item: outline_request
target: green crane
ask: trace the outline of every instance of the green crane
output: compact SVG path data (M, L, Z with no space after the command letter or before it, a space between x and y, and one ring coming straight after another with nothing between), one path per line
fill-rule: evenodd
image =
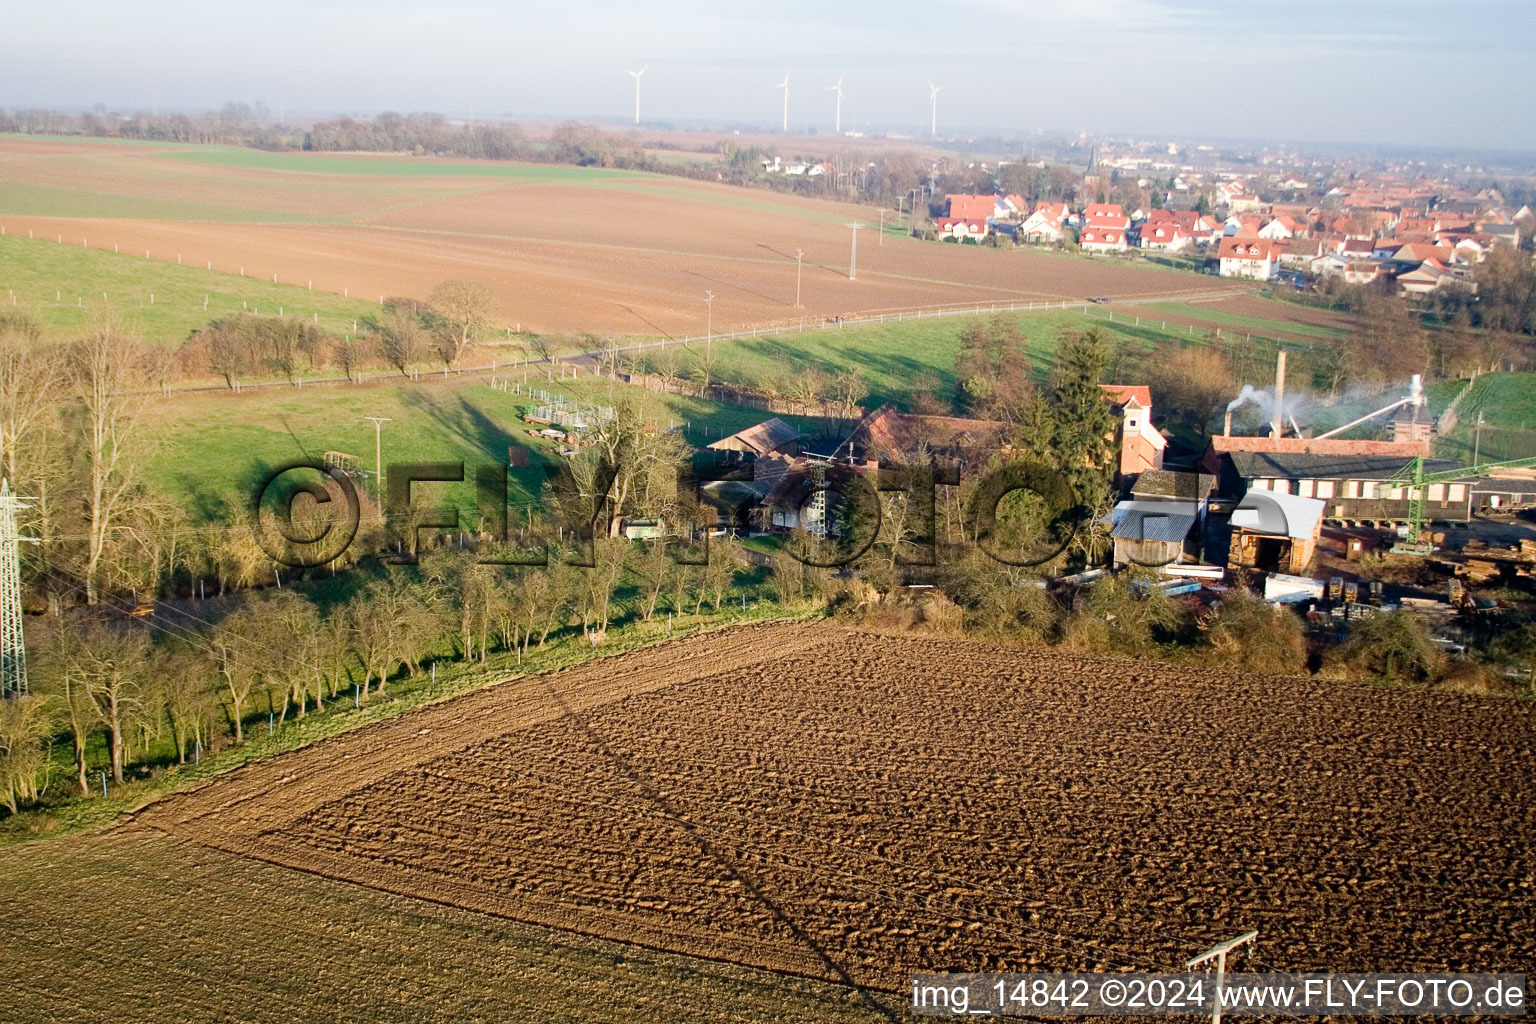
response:
M1483 475L1494 470L1536 466L1536 457L1505 461L1480 463L1470 466L1428 474L1423 471L1424 456L1416 456L1388 479L1387 484L1394 488L1405 488L1409 506L1408 536L1392 548L1393 552L1423 555L1432 553L1434 545L1421 542L1425 519L1426 491L1429 484L1461 480Z

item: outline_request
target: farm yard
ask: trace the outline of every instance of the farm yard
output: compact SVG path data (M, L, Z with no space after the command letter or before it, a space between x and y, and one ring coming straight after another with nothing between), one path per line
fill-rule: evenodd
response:
M1530 913L1532 809L1520 794L1534 723L1529 705L1046 652L803 623L741 627L490 687L262 762L144 808L103 837L35 843L0 870L1 891L117 868L149 914L132 926L116 901L3 900L7 956L19 935L63 974L63 995L40 987L23 993L29 1013L68 1021L69 992L98 1016L127 1010L89 982L101 969L120 970L163 991L163 1019L271 1019L331 984L360 1019L423 1020L442 986L464 1019L504 1019L509 1007L537 1007L547 1020L595 1019L579 1010L599 1003L625 1019L690 1020L697 1006L666 1006L665 985L686 976L691 997L725 1000L706 1019L890 1019L913 969L1169 968L1216 938L1256 926L1262 938L1249 965L1295 970L1521 969L1536 948ZM271 957L240 957L238 984L204 987L227 968L209 920L238 920L274 940ZM551 977L576 968L605 998Z
M636 172L463 161L260 153L236 148L121 145L11 138L0 139L0 221L11 234L139 255L247 276L376 302L380 295L422 297L443 279L472 276L493 287L505 325L534 331L656 336L702 333L706 325L705 291L716 292L711 321L716 329L954 302L1001 302L1051 299L1189 297L1232 290L1229 282L1055 254L931 245L896 236L876 245L876 210L824 201L772 195ZM860 234L857 280L849 280L850 220L857 218L870 229ZM796 249L802 249L801 309L796 310ZM53 302L53 292L42 285L23 301Z

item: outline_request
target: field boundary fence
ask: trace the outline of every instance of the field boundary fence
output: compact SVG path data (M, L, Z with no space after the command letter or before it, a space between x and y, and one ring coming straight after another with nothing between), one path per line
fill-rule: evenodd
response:
M1479 375L1475 370L1470 377L1435 421L1435 432L1440 435L1446 434L1455 428L1459 422L1459 406L1470 392L1478 379Z
M923 306L872 310L844 316L805 317L783 319L751 327L613 346L600 353L594 352L571 358L592 358L616 352L634 352L671 347L809 331L899 323L958 316L980 316L1016 312L1041 312L1077 310L1087 314L1100 305L1094 300L1042 299L984 302L945 303ZM1131 303L1174 301L1203 302L1249 294L1253 289L1242 288L1222 291L1194 290L1150 296L1116 296L1113 301Z

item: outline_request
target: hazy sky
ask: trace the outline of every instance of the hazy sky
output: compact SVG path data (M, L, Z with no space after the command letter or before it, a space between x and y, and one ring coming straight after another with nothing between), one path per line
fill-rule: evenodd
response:
M433 110L486 115L628 117L634 88L624 69L649 65L642 87L642 117L769 125L779 123L781 94L774 86L790 70L790 127L831 127L833 99L826 87L845 72L844 127L927 127L928 77L940 85L939 128L1098 131L1160 135L1329 140L1536 149L1535 0L968 0L940 3L803 0L645 0L629 3L401 3L394 0L267 0L259 4L57 0L9 5L0 53L0 106L36 105L201 108L238 98L297 113Z

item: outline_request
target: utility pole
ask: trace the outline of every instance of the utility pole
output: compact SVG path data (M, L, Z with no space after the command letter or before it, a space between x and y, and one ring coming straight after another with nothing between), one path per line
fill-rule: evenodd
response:
M31 506L26 500L13 494L6 479L0 482L0 694L6 697L25 696L28 692L26 652L23 631L23 617L20 594L18 511Z
M849 277L850 282L856 279L857 231L862 225L857 221L844 225L853 229Z
M365 416L364 419L372 422L375 426L376 440L376 466L375 497L379 502L382 510L382 488L383 482L381 460L381 431L382 423L392 421L387 417L371 417Z
M706 349L707 355L712 355L712 302L715 297L712 291L706 289L705 300L707 308L707 336Z
M879 208L880 218L880 223L879 232L877 240L877 246L883 246L883 229L885 214L893 212L889 208Z
M1475 436L1473 465L1477 465L1480 461L1480 436L1484 421L1484 413L1480 410L1475 429Z
M797 267L796 280L795 305L796 309L802 308L801 303L801 271L803 255L803 250L797 247L796 254Z
M1213 999L1212 1024L1220 1024L1222 1017L1220 995L1224 980L1227 954L1239 946L1252 942L1257 938L1258 930L1252 930L1211 948L1186 962L1186 969L1191 969L1214 958L1216 962L1216 979Z

